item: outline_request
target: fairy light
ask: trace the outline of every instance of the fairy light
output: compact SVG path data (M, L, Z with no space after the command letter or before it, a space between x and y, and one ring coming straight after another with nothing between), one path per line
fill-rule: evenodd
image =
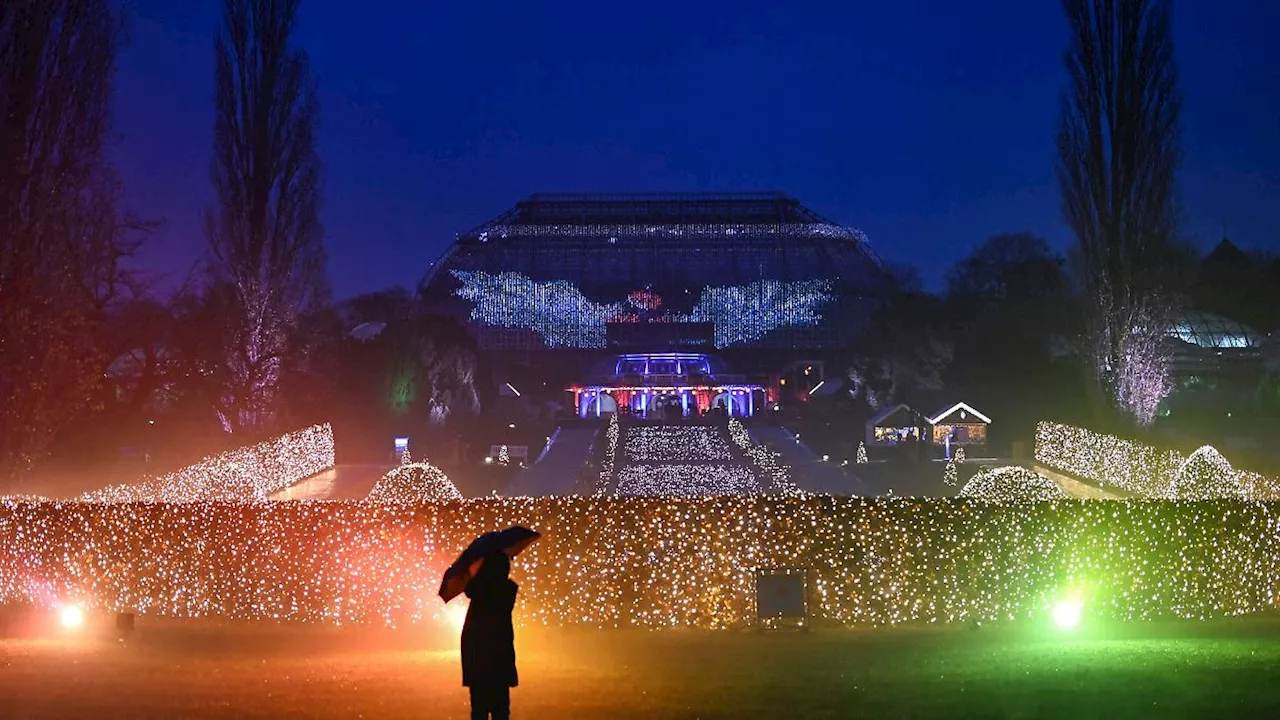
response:
M707 287L702 290L700 301L687 320L695 322L710 322L714 324L715 347L720 348L758 341L770 332L779 328L798 326L816 326L823 321L822 309L833 297L833 282L824 279L787 282L775 280L762 280L740 286Z
M662 465L628 465L619 470L617 494L621 495L658 496L679 495L686 496L714 496L759 493L761 489L751 469L738 465L692 464L666 464Z
M1179 468L1168 491L1168 496L1175 499L1198 500L1206 500L1223 498L1246 497L1247 491L1241 480L1240 475L1216 449L1210 446L1203 446L1195 451Z
M52 500L46 497L28 494L13 494L11 495L0 495L0 505L9 504L7 505L30 503L36 503L49 502Z
M709 426L635 426L628 430L624 447L625 458L628 462L644 463L699 460L713 462L727 462L733 459L733 455L717 428Z
M780 454L770 448L753 441L743 423L737 418L731 418L728 422L728 430L731 440L747 458L755 470L767 492L783 495L796 495L803 494L792 478L789 466L783 462Z
M517 272L490 273L478 270L453 269L449 272L459 284L454 296L472 303L470 321L487 326L525 329L536 333L548 347L599 348L606 347L608 322L640 321L634 297L630 302L601 303L588 298L577 285L564 279L539 281ZM779 328L817 326L824 320L822 309L835 297L833 282L826 279L786 281L764 279L743 285L703 287L696 305L687 312L666 311L645 321L669 323L708 322L713 324L716 348L758 341ZM661 304L648 299L646 310L657 311Z
M960 497L1009 504L1050 501L1065 499L1067 496L1064 490L1054 482L1028 469L1017 466L981 469L961 490ZM949 463L950 468L954 472L954 463Z
M868 456L865 444L865 441L859 441L856 457L856 464L864 464L868 463Z
M1174 497L1200 498L1241 496L1263 501L1280 500L1280 479L1234 469L1215 449L1204 447L1189 457L1177 451L1154 447L1085 429L1057 423L1043 422L1036 427L1035 460L1042 465L1106 487L1116 488L1134 496L1151 498ZM1188 469L1189 460L1197 455L1201 458Z
M366 499L371 502L398 504L415 504L463 499L462 494L448 478L444 472L429 463L420 462L403 464L388 472L377 481Z
M613 483L617 450L620 433L620 429L618 416L615 412L610 417L605 433L606 439L605 452L595 490L596 495L608 492Z
M957 463L955 459L948 459L945 464L943 475L943 483L948 486L955 486L958 482Z
M26 602L53 609L61 598L73 598L86 613L131 610L144 615L391 625L448 619L436 593L443 571L480 529L522 525L543 531L543 538L519 555L512 572L522 591L516 619L521 624L715 628L747 625L755 615L755 571L762 567L807 567L813 580L811 610L816 621L854 625L1043 619L1062 594L1063 578L1089 587L1088 618L1127 620L1162 618L1202 619L1277 610L1273 579L1280 576L1280 515L1267 505L1235 501L1106 502L1071 500L1010 505L954 499L786 498L760 496L621 498L610 497L502 498L402 506L363 502L205 503L0 503L0 603Z
M176 471L135 484L117 485L84 494L78 499L87 502L178 502L247 501L264 500L271 494L335 465L333 430L329 423L310 427L250 446L222 453Z
M754 442L740 420L733 418L725 425L661 426L637 424L628 426L623 434L614 415L606 429L605 455L596 492L601 495L613 487L618 495L664 496L669 495L720 495L765 493L792 496L801 492L791 478L790 471L777 453Z

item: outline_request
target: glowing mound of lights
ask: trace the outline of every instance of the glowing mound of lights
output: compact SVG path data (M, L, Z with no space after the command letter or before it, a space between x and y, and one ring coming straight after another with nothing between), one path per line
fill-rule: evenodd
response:
M758 496L619 498L610 497L502 498L406 506L363 502L124 504L59 503L0 505L0 603L29 603L52 609L72 601L87 614L127 609L145 615L392 625L448 619L436 592L444 569L477 533L518 524L543 531L543 537L517 557L512 576L522 586L515 619L521 624L614 627L732 627L750 624L756 616L756 572L767 567L810 567L810 612L816 622L853 625L1020 620L1043 621L1062 593L1062 578L1089 578L1089 619L1212 618L1275 610L1274 579L1280 576L1280 517L1267 505L1243 501L1061 502L1008 505L939 499L789 498Z
M708 426L635 426L628 430L624 447L625 456L628 461L642 463L698 460L699 461L726 462L733 459L733 454L717 428Z
M388 472L377 481L366 498L370 502L397 504L417 504L464 499L462 494L444 472L429 463L415 462L400 465Z
M1134 496L1151 498L1182 497L1175 488L1192 481L1183 471L1190 458L1177 451L1158 448L1085 429L1051 422L1042 422L1037 427L1035 445L1035 459L1040 464L1107 488L1115 488ZM1212 497L1235 496L1234 490L1238 486L1243 496L1256 500L1280 500L1280 479L1232 469L1234 481L1205 480L1223 493ZM1195 473L1211 472L1211 468L1197 461ZM1210 465L1230 467L1228 462L1207 458Z
M1226 498L1239 498L1247 495L1247 489L1241 481L1240 474L1216 449L1210 446L1203 446L1197 450L1181 465L1170 486L1169 495L1173 499L1196 500L1206 500Z
M121 503L144 502L163 502L176 503L265 500L269 495L333 466L335 458L333 432L329 423L310 427L250 446L226 452L173 472L135 484L119 485L88 493L80 497L79 501Z
M668 465L627 465L618 472L617 483L617 494L635 496L712 496L759 493L760 488L752 469L738 465L698 464L672 464Z
M960 490L959 497L1006 504L1055 501L1067 499L1067 495L1063 489L1052 481L1028 469L1016 466L982 469Z

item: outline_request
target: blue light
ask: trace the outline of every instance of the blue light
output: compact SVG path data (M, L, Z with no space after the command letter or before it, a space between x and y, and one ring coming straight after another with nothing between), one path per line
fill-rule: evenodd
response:
M461 282L455 296L473 302L471 321L488 326L528 329L538 334L548 347L602 348L606 345L608 323L630 313L629 303L598 303L588 298L573 284L567 281L535 281L519 273L509 272L493 274L480 271L454 270L450 273ZM831 298L831 282L827 280L809 280L790 282L763 280L740 286L708 286L702 290L698 304L688 313L670 311L653 321L678 323L709 322L714 325L714 341L717 348L758 341L774 330L790 327L817 325L823 320L822 308ZM662 359L682 361L684 356L672 353ZM653 355L647 359L657 359L663 356Z
M771 331L785 327L817 325L823 319L820 310L831 298L831 282L826 280L811 280L792 282L763 280L743 286L709 287L703 289L700 300L690 317L693 322L713 322L715 330L715 345L719 348L759 340Z

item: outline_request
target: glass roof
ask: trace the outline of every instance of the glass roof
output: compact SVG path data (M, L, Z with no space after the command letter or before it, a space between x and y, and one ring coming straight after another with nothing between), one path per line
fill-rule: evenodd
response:
M1255 348L1260 345L1260 337L1256 332L1242 324L1220 316L1201 312L1192 312L1184 315L1170 327L1169 336L1199 347L1214 349L1238 349Z

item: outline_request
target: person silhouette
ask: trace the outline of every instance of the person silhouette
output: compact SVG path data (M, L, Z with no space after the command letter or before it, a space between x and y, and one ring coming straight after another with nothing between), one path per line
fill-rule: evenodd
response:
M464 591L470 601L461 635L461 656L463 684L470 689L471 720L508 720L510 716L510 688L518 685L515 657L512 613L519 586L509 578L510 559L504 552L486 556L475 576L468 583Z

